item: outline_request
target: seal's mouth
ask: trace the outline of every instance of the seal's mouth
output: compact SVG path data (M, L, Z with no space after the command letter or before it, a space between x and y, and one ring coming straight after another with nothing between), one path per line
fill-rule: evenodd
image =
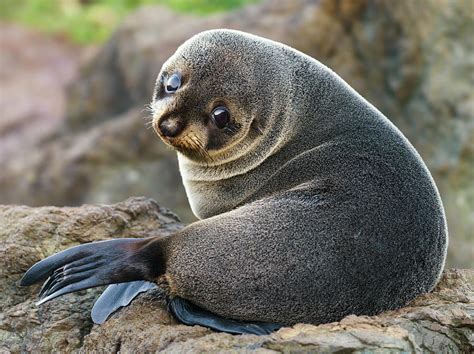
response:
M159 128L158 125L158 120L155 118L152 125L155 132L159 137L166 145L188 157L194 160L204 160L208 161L212 159L207 151L205 147L204 139L199 136L193 129L186 129L176 136L165 136Z
M189 158L194 160L205 161L209 161L213 160L205 148L204 145L197 136L191 133L192 134L186 134L177 138L173 138L169 139L169 142L165 142L173 148Z

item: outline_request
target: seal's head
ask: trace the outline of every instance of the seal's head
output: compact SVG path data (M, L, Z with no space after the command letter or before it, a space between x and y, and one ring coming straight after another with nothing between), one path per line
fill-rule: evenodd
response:
M262 135L274 106L273 102L278 94L268 83L268 77L278 76L280 71L276 65L268 66L269 59L258 45L269 45L258 41L255 37L235 31L225 30L215 30L201 33L186 41L163 66L157 80L152 104L153 118L153 127L162 140L194 163L209 165L218 164L237 158Z
M332 122L325 117L332 117L334 112L329 109L335 100L340 100L341 90L331 88L337 81L328 69L315 60L283 44L242 32L218 29L200 33L186 41L164 65L158 77L151 107L153 112L153 127L164 142L178 151L180 171L192 210L200 218L206 218L232 209L256 197L268 178L293 157L323 142L314 136L320 131L323 136Z

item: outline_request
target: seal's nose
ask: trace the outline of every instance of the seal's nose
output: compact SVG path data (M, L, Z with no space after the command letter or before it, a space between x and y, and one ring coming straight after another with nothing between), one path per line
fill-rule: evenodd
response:
M176 117L166 117L166 118L162 120L159 124L159 129L163 135L163 136L170 137L175 137L181 133L184 127L184 124L181 119L180 119Z

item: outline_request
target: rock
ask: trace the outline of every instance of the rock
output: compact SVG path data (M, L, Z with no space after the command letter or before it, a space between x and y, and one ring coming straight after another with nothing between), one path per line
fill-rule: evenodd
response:
M92 326L90 311L94 301L103 288L87 290L68 295L38 308L34 305L40 286L26 287L19 287L18 282L25 270L38 261L61 250L78 244L114 238L129 237L144 237L166 235L179 230L182 226L175 214L159 206L152 200L144 198L132 198L112 206L98 205L87 205L76 208L45 207L36 209L24 206L0 206L0 285L3 293L0 302L0 351L7 350L14 352L35 351L70 351L81 346L85 335L90 332Z
M268 336L243 335L239 336L214 332L203 327L178 324L167 311L160 290L153 290L141 295L129 306L120 310L101 326L93 325L89 314L94 301L103 288L91 289L66 295L38 307L34 304L40 285L25 288L17 286L22 274L35 262L49 255L77 244L113 238L131 237L165 236L183 227L175 215L152 200L144 198L132 198L114 205L86 205L74 208L9 206L0 206L0 283L2 290L0 324L0 351L13 352L157 352L219 352L223 351L246 352L322 352L326 353L386 351L391 352L434 352L467 353L474 350L474 270L446 270L436 289L431 293L420 296L406 307L396 311L390 311L371 317L350 315L338 322L319 325L298 324L290 328L283 328Z
M207 17L195 17L174 13L160 6L145 7L130 15L96 56L82 67L80 77L69 86L66 122L57 138L36 146L27 152L21 151L0 162L0 202L33 205L75 205L98 202L113 203L132 195L147 195L176 210L186 222L193 220L179 179L173 154L159 146L158 138L143 138L146 130L140 128L147 113L140 113L151 98L155 78L163 62L183 41L199 31L219 27L241 29L286 43L318 59L332 68L393 121L413 143L427 163L439 187L446 210L450 234L448 265L474 268L473 234L474 214L474 143L474 93L472 89L471 60L474 48L470 39L474 30L472 4L470 0L452 1L428 0L419 3L409 0L391 1L356 0L352 1L317 0L267 0L230 13ZM113 134L120 130L119 140ZM86 138L90 133L96 138ZM101 141L103 135L108 143Z
M160 202L166 203L181 214L190 215L184 190L181 184L175 154L158 141L156 135L150 130L145 129L140 110L135 109L111 121L107 121L88 130L71 135L64 135L48 143L41 149L35 150L19 159L10 159L3 162L3 170L9 173L0 174L0 184L2 188L2 197L8 201L17 200L30 205L44 205L49 203L60 206L95 202L104 203L119 202L123 196L144 195L154 197L159 196Z
M31 148L54 133L63 122L66 109L66 85L76 78L79 70L79 54L82 50L64 39L45 36L12 24L0 23L0 47L2 51L0 58L0 80L1 84L0 105L0 160L24 148Z

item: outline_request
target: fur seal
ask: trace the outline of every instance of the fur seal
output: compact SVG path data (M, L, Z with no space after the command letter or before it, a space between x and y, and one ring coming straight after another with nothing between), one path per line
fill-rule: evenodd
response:
M316 324L338 320L349 314L370 315L401 307L419 294L430 291L438 281L445 262L448 238L446 221L440 197L432 177L416 150L392 123L331 70L316 60L285 45L252 35L232 30L213 30L198 34L185 42L163 66L158 78L152 104L154 128L163 141L178 151L179 166L192 210L201 220L168 237L145 239L119 239L78 246L49 257L33 266L23 277L21 285L29 285L48 278L39 296L43 302L66 293L103 284L123 283L108 289L111 294L99 299L95 316L101 321L148 286L143 281L158 284L166 290L171 310L184 323L204 325L233 333L266 333L280 326L303 322Z

